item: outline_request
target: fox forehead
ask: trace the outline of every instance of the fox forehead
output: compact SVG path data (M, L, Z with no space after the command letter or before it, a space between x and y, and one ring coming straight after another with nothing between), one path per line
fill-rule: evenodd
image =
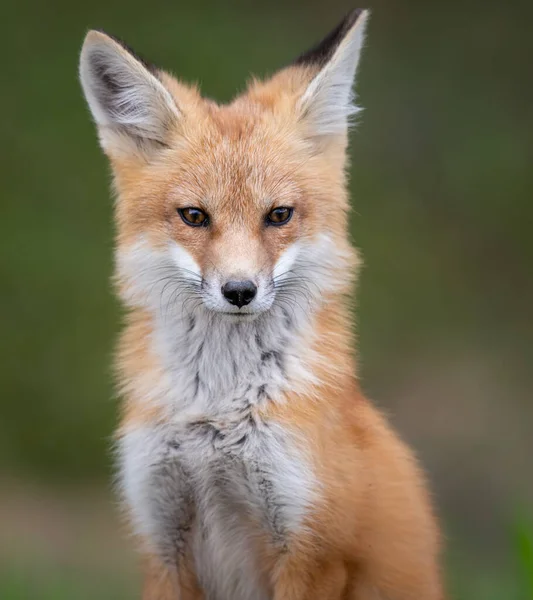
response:
M161 200L165 199L176 206L197 206L207 210L240 212L244 217L249 210L266 210L277 205L294 205L302 194L305 181L302 170L306 155L304 144L291 131L248 112L239 111L230 106L210 107L204 117L176 134L158 163L139 169L137 164L121 163L116 170L120 191L147 195L146 188L154 188L154 194Z
M206 127L188 142L187 154L178 159L176 194L198 201L207 208L218 210L229 208L238 212L256 208L265 209L280 203L291 204L297 201L302 192L298 177L298 166L302 159L295 141L290 140L288 134L282 135L259 121L252 130L244 130L236 139L232 138L235 131L219 130L216 124ZM235 117L235 128L239 127L239 118Z

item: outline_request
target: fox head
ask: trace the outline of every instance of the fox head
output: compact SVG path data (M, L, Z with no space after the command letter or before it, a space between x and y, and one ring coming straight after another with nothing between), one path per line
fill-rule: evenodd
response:
M80 63L81 84L98 130L100 142L111 163L117 195L117 267L121 295L128 305L176 313L201 311L214 319L250 321L266 315L302 309L306 313L333 293L343 293L349 285L355 254L348 242L347 229L346 152L350 119L356 112L352 88L363 40L367 11L355 9L321 43L266 81L253 81L243 94L226 106L201 97L198 91L143 61L119 41L99 31L89 31L83 46Z

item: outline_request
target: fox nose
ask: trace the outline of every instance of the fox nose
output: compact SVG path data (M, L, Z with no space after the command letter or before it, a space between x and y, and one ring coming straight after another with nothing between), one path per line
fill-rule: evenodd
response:
M240 308L250 303L256 295L257 291L257 287L251 280L246 280L244 281L230 281L223 285L221 289L223 295L230 304L238 306Z

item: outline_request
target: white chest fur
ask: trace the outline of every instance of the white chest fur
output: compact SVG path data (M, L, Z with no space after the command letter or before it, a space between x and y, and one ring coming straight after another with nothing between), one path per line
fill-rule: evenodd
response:
M258 407L282 397L286 380L286 369L291 360L287 337L269 329L251 324L233 325L215 333L196 321L188 321L179 329L166 328L155 336L154 342L168 375L168 389L163 397L170 416L165 423L129 430L120 441L122 485L135 529L164 561L174 565L184 551L192 551L199 579L209 599L258 600L269 596L260 579L255 542L260 537L281 550L299 529L314 492L314 481L308 462L289 432L277 423L264 421L258 415Z
M192 548L200 580L212 598L261 599L261 586L257 577L258 569L254 554L254 538L259 534L281 549L299 528L312 493L308 466L280 426L255 420L251 413L246 413L241 420L225 423L208 420L137 429L126 434L121 441L122 475L125 494L132 513L135 528L147 541L153 551L170 564L175 564L181 553Z

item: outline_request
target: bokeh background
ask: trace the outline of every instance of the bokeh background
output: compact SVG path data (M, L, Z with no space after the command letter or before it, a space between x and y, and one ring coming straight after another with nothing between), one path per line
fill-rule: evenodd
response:
M447 535L446 570L452 597L477 600L520 600L533 597L525 564L533 558L529 533L533 516L533 362L533 34L533 3L436 3L415 1L375 2L358 83L359 101L367 108L352 140L353 237L366 259L357 294L360 373L364 387L416 450L426 468ZM87 28L102 28L122 38L150 60L187 80L198 80L205 94L225 102L250 74L271 74L325 34L351 6L343 0L225 2L186 0L180 2L96 0L90 2L14 0L2 4L2 84L0 88L0 317L0 599L122 599L138 597L135 557L122 529L111 486L111 439L116 410L109 360L120 321L120 310L109 289L112 260L112 203L108 194L109 174L77 81L77 56Z

